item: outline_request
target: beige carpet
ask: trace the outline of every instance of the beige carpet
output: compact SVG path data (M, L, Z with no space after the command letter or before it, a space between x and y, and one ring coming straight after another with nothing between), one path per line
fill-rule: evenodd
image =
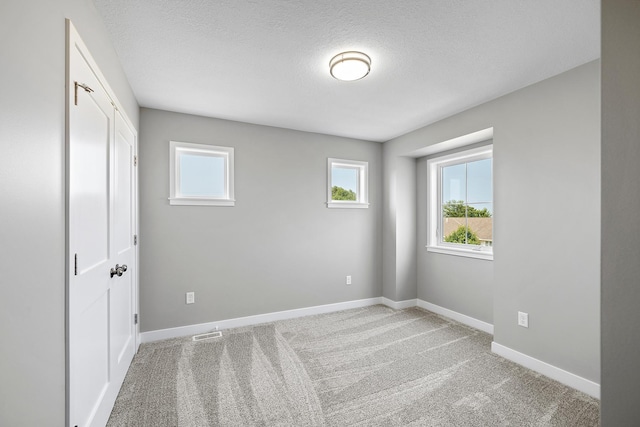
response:
M492 354L490 350L491 336L418 308L396 311L380 305L226 331L222 338L198 342L188 339L176 339L142 345L134 360L107 426L457 426L599 426L599 401Z

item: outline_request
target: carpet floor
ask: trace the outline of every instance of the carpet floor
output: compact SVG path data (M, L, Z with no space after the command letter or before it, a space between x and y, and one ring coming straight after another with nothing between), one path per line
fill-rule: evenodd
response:
M512 426L599 426L599 401L493 354L490 349L491 336L419 308L396 310L378 305L369 307L223 331L224 337L198 342L183 338L143 344L135 357L116 402L108 426L186 426Z

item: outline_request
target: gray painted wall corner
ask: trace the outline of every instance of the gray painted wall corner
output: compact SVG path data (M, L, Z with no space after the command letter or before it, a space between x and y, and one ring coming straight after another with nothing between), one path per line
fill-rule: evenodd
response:
M416 253L415 249L416 233L416 166L415 159L407 156L397 156L388 150L394 146L388 142L384 144L383 191L384 208L383 215L383 296L394 301L402 301L416 298Z
M144 219L141 228L141 308L142 330L147 331L380 296L382 289L381 275L382 147L379 143L342 138L148 109L141 109L140 168L141 215ZM169 140L235 147L235 183L236 205L231 207L168 206ZM330 209L326 207L328 157L369 161L369 209ZM184 295L188 290L196 292L196 304L185 305ZM352 275L353 285L345 285L345 275Z
M419 298L494 324L495 342L596 382L600 379L599 360L599 274L599 165L600 124L599 117L599 61L593 61L562 74L530 86L385 143L385 198L395 188L413 188L414 182L394 182L400 175L396 158L422 152L424 147L491 127L494 131L494 175L495 241L493 262L480 261L426 254L418 243L418 294ZM472 293L450 285L447 274L452 269L466 271L467 279L478 276L478 288ZM383 262L387 270L408 261L397 258L404 254L393 247L385 247ZM383 235L399 237L397 216L385 217ZM518 310L530 312L531 327L526 330L517 326L516 315ZM573 237L570 251L561 231L568 227L585 231ZM571 212L578 203L584 212L567 220L566 228L561 216L552 212ZM394 292L385 273L385 296ZM422 209L421 188L418 184L418 210ZM421 216L413 233L422 232Z

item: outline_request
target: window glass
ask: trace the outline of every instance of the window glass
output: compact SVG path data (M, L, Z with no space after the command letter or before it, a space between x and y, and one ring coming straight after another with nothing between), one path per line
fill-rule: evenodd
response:
M442 199L447 203L453 201L461 201L466 199L466 168L464 163L459 165L455 165L444 167L442 169Z
M327 186L327 207L332 208L368 208L368 163L361 161L329 158L327 173L328 177Z
M442 242L470 245L492 246L493 235L492 202L492 158L462 163L442 167L442 236Z
M234 148L174 141L170 141L170 190L169 201L170 205L235 206L234 191Z
M493 233L493 205L492 146L485 146L429 159L428 164L430 181L429 190L429 227L428 246L429 250L457 255L456 251L468 251L465 256L492 259Z
M467 178L468 188L467 199L469 203L488 202L493 201L492 188L492 159L485 159L467 163Z
M180 195L188 196L223 197L225 193L225 159L222 157L182 153L180 156Z
M358 168L345 167L341 166L333 166L331 175L332 185L332 200L346 200L355 201L357 200L358 186Z

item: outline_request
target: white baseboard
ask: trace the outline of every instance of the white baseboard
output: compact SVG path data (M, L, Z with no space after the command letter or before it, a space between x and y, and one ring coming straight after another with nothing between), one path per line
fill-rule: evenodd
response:
M454 311L420 299L417 299L417 306L440 315L447 317L466 325L490 334L493 335L494 331L494 326L491 324Z
M420 299L394 301L385 297L377 297L366 299L323 305L244 317L139 333L139 343L146 343L166 339L194 335L209 332L217 328L221 330L313 315L364 307L379 304L383 304L394 309L403 309L416 306L438 314L493 335L494 327L488 323ZM600 398L600 385L596 383L544 362L494 342L492 342L492 351L503 357L598 399Z
M491 348L493 352L511 361L544 375L561 383L598 399L600 398L600 386L599 384L559 368L494 342L492 342Z
M158 330L145 332L140 333L140 343L146 343L166 339L194 335L209 332L216 329L216 327L220 330L266 323L318 314L328 313L350 309L364 307L383 303L381 297L373 298L316 306L250 316L179 327Z
M488 333L493 334L493 325L419 299L415 299L400 301L394 301L385 297L371 298L290 310L243 317L172 328L143 332L139 336L139 343L146 343L166 339L194 335L209 332L218 328L219 330L259 324L282 320L297 318L311 315L327 313L379 304L383 304L397 310L417 306L452 319Z
M385 297L381 297L381 303L389 307L394 309L399 310L407 308L414 307L417 305L417 300L415 299L400 301L394 301Z

